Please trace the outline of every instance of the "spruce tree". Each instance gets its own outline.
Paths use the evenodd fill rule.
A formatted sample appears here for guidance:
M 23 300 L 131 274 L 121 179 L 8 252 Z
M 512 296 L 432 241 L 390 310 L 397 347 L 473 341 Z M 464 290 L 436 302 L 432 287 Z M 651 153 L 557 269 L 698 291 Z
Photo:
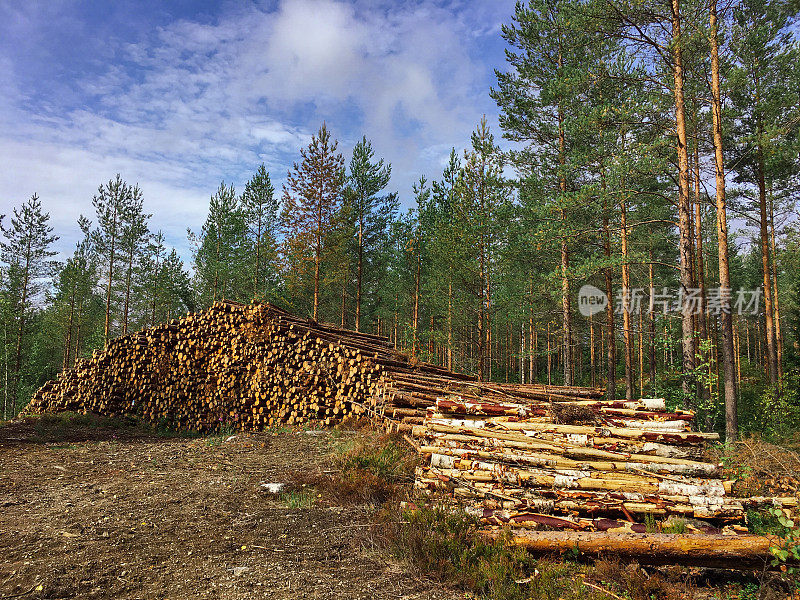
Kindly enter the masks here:
M 252 254 L 252 299 L 270 298 L 274 302 L 278 287 L 276 260 L 277 256 L 278 204 L 270 178 L 264 164 L 261 164 L 254 175 L 246 184 L 241 200 L 246 219 L 248 239 Z
M 195 264 L 195 277 L 198 300 L 201 306 L 208 306 L 219 299 L 229 299 L 243 301 L 249 299 L 252 286 L 246 259 L 247 248 L 246 229 L 246 214 L 235 192 L 233 185 L 228 186 L 222 181 L 217 191 L 210 199 L 209 212 L 198 236 L 189 231 L 189 237 L 193 245 L 193 256 Z

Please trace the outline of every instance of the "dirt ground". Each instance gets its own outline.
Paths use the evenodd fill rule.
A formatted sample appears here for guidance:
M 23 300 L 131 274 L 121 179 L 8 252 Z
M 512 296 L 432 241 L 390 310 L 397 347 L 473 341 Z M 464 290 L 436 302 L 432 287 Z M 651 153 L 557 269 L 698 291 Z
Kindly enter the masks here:
M 443 599 L 461 596 L 417 577 L 374 547 L 369 507 L 328 507 L 323 499 L 306 508 L 288 508 L 287 498 L 266 492 L 260 484 L 288 482 L 298 473 L 327 467 L 335 433 L 279 431 L 245 435 L 197 438 L 165 437 L 134 427 L 121 427 L 27 419 L 0 427 L 0 598 L 238 599 L 341 598 Z

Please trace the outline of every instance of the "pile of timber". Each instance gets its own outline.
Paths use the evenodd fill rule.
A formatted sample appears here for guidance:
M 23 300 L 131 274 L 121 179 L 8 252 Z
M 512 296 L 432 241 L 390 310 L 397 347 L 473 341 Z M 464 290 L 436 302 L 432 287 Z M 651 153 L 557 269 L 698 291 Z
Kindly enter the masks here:
M 719 534 L 722 526 L 743 523 L 747 509 L 767 505 L 796 507 L 797 498 L 731 498 L 732 482 L 723 479 L 721 465 L 705 460 L 707 442 L 719 439 L 717 434 L 692 431 L 693 414 L 688 411 L 667 411 L 663 399 L 644 399 L 632 402 L 599 399 L 590 389 L 541 390 L 538 386 L 503 387 L 512 394 L 502 401 L 497 393 L 480 399 L 442 396 L 428 410 L 424 424 L 413 427 L 412 435 L 426 461 L 417 469 L 415 487 L 419 492 L 465 508 L 489 527 L 509 526 L 520 530 L 547 529 L 642 534 L 653 530 L 655 522 L 669 524 L 680 517 L 682 529 L 698 533 Z
M 110 416 L 135 415 L 151 423 L 177 429 L 212 431 L 225 427 L 253 430 L 284 424 L 296 425 L 313 421 L 326 427 L 352 415 L 378 419 L 390 429 L 406 431 L 423 422 L 427 409 L 435 404 L 437 393 L 469 383 L 472 379 L 426 363 L 418 363 L 394 348 L 385 337 L 351 331 L 301 318 L 268 303 L 247 305 L 221 300 L 209 309 L 110 341 L 103 350 L 97 351 L 37 390 L 26 411 L 33 413 L 64 411 L 91 412 Z

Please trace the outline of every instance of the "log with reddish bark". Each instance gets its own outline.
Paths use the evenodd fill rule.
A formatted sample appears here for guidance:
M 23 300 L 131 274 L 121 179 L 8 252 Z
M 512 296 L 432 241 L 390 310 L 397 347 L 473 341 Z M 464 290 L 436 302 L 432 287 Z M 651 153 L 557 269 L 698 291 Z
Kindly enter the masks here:
M 551 531 L 537 532 L 515 531 L 508 542 L 524 548 L 537 555 L 570 554 L 576 553 L 592 557 L 614 556 L 648 565 L 679 564 L 695 566 L 730 568 L 763 568 L 769 564 L 771 557 L 770 548 L 781 543 L 773 536 L 767 537 L 750 535 L 666 534 L 644 533 L 597 533 L 574 531 Z M 485 531 L 486 538 L 493 539 L 506 536 L 501 530 Z

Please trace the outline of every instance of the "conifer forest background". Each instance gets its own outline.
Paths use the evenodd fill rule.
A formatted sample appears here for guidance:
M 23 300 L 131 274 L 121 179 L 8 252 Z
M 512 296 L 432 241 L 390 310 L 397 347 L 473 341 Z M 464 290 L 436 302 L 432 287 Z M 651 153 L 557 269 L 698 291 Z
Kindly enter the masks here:
M 92 213 L 76 218 L 82 237 L 70 256 L 57 256 L 47 208 L 60 200 L 33 195 L 24 202 L 6 198 L 0 245 L 0 413 L 5 420 L 17 414 L 41 384 L 114 338 L 207 307 L 217 299 L 268 301 L 305 316 L 388 337 L 397 347 L 424 360 L 495 381 L 605 386 L 610 397 L 665 397 L 671 405 L 697 410 L 699 427 L 734 436 L 752 432 L 780 438 L 800 431 L 800 111 L 800 52 L 797 31 L 798 0 L 534 0 L 517 4 L 514 18 L 503 27 L 507 63 L 496 67 L 496 84 L 488 91 L 500 110 L 501 131 L 491 131 L 483 118 L 461 152 L 454 149 L 443 172 L 434 166 L 409 190 L 390 190 L 391 158 L 375 155 L 367 131 L 348 157 L 339 151 L 335 133 L 323 123 L 308 146 L 300 149 L 279 190 L 264 166 L 253 165 L 252 176 L 243 186 L 222 182 L 210 195 L 206 221 L 187 230 L 192 259 L 185 263 L 147 212 L 149 191 L 120 175 L 99 173 Z M 588 284 L 610 297 L 607 307 L 587 317 L 579 308 L 579 290 Z M 693 303 L 666 307 L 665 289 Z

